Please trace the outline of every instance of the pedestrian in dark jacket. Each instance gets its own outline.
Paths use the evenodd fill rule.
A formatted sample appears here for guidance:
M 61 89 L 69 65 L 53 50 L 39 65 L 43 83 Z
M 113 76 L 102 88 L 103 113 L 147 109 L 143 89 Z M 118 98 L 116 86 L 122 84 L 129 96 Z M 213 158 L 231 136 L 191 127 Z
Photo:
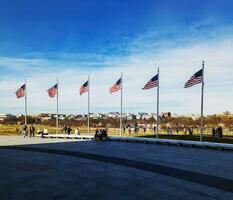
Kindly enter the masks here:
M 156 134 L 156 131 L 157 127 L 155 125 L 153 128 L 153 133 Z
M 188 130 L 189 131 L 189 135 L 192 136 L 193 134 L 193 130 L 191 126 Z
M 35 128 L 31 123 L 30 130 L 30 137 L 34 137 L 35 129 Z
M 223 135 L 222 127 L 220 125 L 217 129 L 218 136 L 220 137 L 224 136 Z
M 66 134 L 67 130 L 67 126 L 65 124 L 63 128 L 63 133 Z
M 216 128 L 212 128 L 212 136 L 216 136 Z
M 123 130 L 124 135 L 125 134 L 126 128 L 124 125 Z
M 103 129 L 102 131 L 102 135 L 105 140 L 106 140 L 108 136 L 107 137 L 107 133 L 106 129 Z
M 69 136 L 70 135 L 72 130 L 70 126 L 67 128 L 67 132 Z
M 143 127 L 143 132 L 146 133 L 146 126 Z

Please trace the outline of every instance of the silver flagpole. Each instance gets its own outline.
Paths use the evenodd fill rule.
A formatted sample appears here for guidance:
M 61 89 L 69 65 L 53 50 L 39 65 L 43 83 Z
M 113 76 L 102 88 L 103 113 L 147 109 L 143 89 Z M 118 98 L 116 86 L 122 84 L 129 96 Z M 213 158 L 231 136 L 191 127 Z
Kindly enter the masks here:
M 158 79 L 157 94 L 157 120 L 156 135 L 157 140 L 159 136 L 158 137 L 159 131 L 159 81 L 160 77 L 159 72 L 159 67 L 158 70 Z
M 122 112 L 123 98 L 123 74 L 121 71 L 121 106 L 120 121 L 120 136 L 122 136 Z
M 88 74 L 88 134 L 90 134 L 90 77 Z
M 58 77 L 57 80 L 57 110 L 56 123 L 56 134 L 58 134 L 58 126 L 59 124 L 58 121 L 59 120 L 58 113 L 59 112 L 58 108 L 59 110 L 58 103 L 59 90 L 58 81 Z
M 26 78 L 25 81 L 25 125 L 27 125 L 27 87 Z
M 203 75 L 202 73 L 203 79 L 202 84 L 202 88 L 201 91 L 202 89 L 201 98 L 201 118 L 200 133 L 200 141 L 204 140 L 203 139 L 203 107 L 204 93 L 204 60 L 202 63 L 202 71 Z

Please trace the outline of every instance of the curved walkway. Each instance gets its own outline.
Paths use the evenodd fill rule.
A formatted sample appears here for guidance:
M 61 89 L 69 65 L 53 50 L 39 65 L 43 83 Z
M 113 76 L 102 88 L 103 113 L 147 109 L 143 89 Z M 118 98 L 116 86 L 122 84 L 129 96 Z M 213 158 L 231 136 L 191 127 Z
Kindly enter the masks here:
M 209 175 L 201 173 L 180 169 L 172 167 L 138 161 L 122 158 L 117 157 L 113 157 L 97 154 L 80 152 L 74 151 L 70 151 L 54 149 L 36 148 L 32 147 L 18 146 L 5 146 L 0 149 L 9 149 L 14 150 L 29 151 L 43 153 L 53 154 L 66 156 L 70 156 L 74 157 L 87 159 L 104 162 L 133 168 L 150 172 L 182 179 L 207 186 L 213 187 L 219 189 L 229 192 L 233 192 L 233 180 L 228 179 Z

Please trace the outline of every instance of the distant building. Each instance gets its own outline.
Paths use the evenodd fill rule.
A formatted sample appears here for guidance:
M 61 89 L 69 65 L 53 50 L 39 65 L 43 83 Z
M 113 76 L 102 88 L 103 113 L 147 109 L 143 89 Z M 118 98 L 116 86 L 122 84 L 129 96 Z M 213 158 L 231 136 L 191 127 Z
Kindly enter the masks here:
M 161 116 L 163 117 L 161 118 L 170 118 L 171 117 L 171 113 L 169 112 L 162 112 Z
M 42 113 L 38 114 L 31 116 L 41 120 L 42 122 L 47 121 L 51 119 L 56 118 L 57 116 L 56 114 L 46 113 Z M 61 120 L 63 120 L 67 117 L 66 116 L 65 114 L 59 114 L 58 113 L 58 118 Z
M 45 113 L 40 113 L 42 114 L 37 114 L 32 116 L 34 117 L 41 120 L 42 122 L 50 120 L 52 118 L 51 114 Z
M 106 116 L 110 118 L 119 118 L 120 117 L 120 113 L 118 112 L 109 112 L 111 113 L 107 113 Z
M 104 119 L 105 117 L 105 115 L 101 113 L 90 113 L 90 118 L 95 119 Z
M 7 117 L 7 115 L 5 114 L 0 114 L 0 121 L 4 121 Z

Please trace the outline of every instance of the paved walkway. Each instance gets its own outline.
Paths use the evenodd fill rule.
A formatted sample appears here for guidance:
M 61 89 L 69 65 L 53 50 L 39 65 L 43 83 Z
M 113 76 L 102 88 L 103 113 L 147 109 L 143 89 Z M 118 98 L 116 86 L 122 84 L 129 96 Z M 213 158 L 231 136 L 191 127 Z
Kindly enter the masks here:
M 232 152 L 189 148 L 170 146 L 108 142 L 97 142 L 91 141 L 73 142 L 69 140 L 63 140 L 34 138 L 8 137 L 0 137 L 0 157 L 1 161 L 0 170 L 0 199 L 31 199 L 33 194 L 33 199 L 233 199 L 233 156 Z

